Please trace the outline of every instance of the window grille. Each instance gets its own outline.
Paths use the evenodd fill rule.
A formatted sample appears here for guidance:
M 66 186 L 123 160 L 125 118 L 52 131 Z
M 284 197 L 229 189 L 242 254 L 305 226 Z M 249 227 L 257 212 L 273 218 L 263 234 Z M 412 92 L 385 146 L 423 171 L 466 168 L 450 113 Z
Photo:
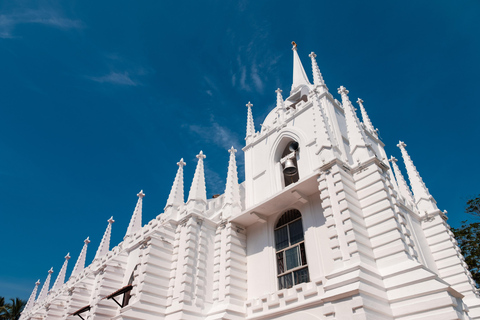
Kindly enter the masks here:
M 293 209 L 286 212 L 282 215 L 276 225 L 274 230 L 278 281 L 279 289 L 289 288 L 297 284 L 304 282 L 309 282 L 309 277 L 307 261 L 305 249 L 304 236 L 301 214 L 298 210 Z

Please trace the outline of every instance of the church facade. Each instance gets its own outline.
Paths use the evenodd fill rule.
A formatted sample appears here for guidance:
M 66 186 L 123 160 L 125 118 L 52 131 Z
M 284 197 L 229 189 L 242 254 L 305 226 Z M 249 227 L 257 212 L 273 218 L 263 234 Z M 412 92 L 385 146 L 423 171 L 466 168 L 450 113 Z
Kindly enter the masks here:
M 238 184 L 235 148 L 230 149 L 225 194 L 207 200 L 203 165 L 205 156 L 201 150 L 186 203 L 184 199 L 183 159 L 177 163 L 178 169 L 163 214 L 142 226 L 143 191 L 138 194 L 138 201 L 123 241 L 110 250 L 109 245 L 113 218 L 109 219 L 105 233 L 92 263 L 85 267 L 88 238 L 69 278 L 65 283 L 68 255 L 51 288 L 52 269 L 42 286 L 37 282 L 20 319 L 110 319 L 121 320 L 160 319 L 304 319 L 480 319 L 480 300 L 475 284 L 447 223 L 445 213 L 439 210 L 402 142 L 398 143 L 408 175 L 409 185 L 403 176 L 394 157 L 388 159 L 383 144 L 367 114 L 361 99 L 357 100 L 362 116 L 361 122 L 345 88 L 338 88 L 339 101 L 328 89 L 316 62 L 314 52 L 310 54 L 314 83 L 308 79 L 294 44 L 293 51 L 293 83 L 288 97 L 284 99 L 280 88 L 276 92 L 276 106 L 265 119 L 259 132 L 255 131 L 251 103 L 247 103 L 247 125 L 245 153 L 245 182 Z

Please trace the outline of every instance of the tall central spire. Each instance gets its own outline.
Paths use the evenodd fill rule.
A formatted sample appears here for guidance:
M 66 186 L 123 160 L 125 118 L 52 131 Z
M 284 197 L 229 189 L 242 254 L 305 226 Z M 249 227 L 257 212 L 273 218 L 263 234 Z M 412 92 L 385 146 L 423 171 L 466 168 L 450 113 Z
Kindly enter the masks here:
M 293 48 L 292 47 L 293 53 L 293 79 L 291 91 L 293 92 L 295 89 L 301 85 L 310 85 L 310 83 L 304 69 L 300 59 L 297 52 L 297 44 L 294 42 L 292 42 Z

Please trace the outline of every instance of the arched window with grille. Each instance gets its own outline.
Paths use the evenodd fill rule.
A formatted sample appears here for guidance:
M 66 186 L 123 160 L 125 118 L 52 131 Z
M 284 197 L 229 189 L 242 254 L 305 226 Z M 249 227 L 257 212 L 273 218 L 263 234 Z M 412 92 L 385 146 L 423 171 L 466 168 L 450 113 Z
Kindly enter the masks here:
M 277 267 L 277 273 L 279 289 L 289 288 L 297 284 L 309 281 L 309 275 L 305 247 L 304 234 L 301 213 L 295 208 L 284 213 L 280 218 L 275 226 L 274 235 L 275 233 L 275 243 Z

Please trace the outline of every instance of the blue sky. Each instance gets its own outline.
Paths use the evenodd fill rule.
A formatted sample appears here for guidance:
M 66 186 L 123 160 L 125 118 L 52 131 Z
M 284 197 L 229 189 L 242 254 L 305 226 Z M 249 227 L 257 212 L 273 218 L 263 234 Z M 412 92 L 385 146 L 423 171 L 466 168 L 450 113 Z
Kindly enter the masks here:
M 56 276 L 68 251 L 72 257 L 67 275 L 71 272 L 86 237 L 91 236 L 87 264 L 92 260 L 109 219 L 113 214 L 112 246 L 120 242 L 124 236 L 140 190 L 145 191 L 143 224 L 162 212 L 176 171 L 176 162 L 183 157 L 187 163 L 185 170 L 185 192 L 187 197 L 196 162 L 195 156 L 201 149 L 206 154 L 205 165 L 208 196 L 224 192 L 229 147 L 233 145 L 240 151 L 244 143 L 247 101 L 252 101 L 256 129 L 275 104 L 275 89 L 279 87 L 286 93 L 290 90 L 292 73 L 291 41 L 296 41 L 306 72 L 312 78 L 308 54 L 313 50 L 329 90 L 339 99 L 336 89 L 342 85 L 348 88 L 352 100 L 361 97 L 373 123 L 379 130 L 388 154 L 402 158 L 396 145 L 400 139 L 406 142 L 408 151 L 440 209 L 448 211 L 449 221 L 455 227 L 468 217 L 463 212 L 466 198 L 480 193 L 479 155 L 480 117 L 478 97 L 480 65 L 480 2 L 473 0 L 451 1 L 296 1 L 166 1 L 5 1 L 0 3 L 0 200 L 2 259 L 0 266 L 0 296 L 28 298 L 36 280 L 44 281 L 50 266 Z M 239 151 L 236 157 L 243 182 L 243 153 Z

